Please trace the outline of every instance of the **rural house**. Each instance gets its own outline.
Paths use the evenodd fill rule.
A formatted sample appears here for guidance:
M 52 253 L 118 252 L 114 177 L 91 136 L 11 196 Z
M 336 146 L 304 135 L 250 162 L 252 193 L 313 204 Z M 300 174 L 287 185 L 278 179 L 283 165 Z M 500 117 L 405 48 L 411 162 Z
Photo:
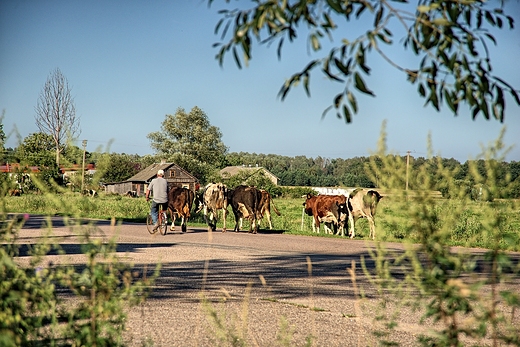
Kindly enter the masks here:
M 254 166 L 255 167 L 242 165 L 243 166 L 229 166 L 221 170 L 220 169 L 220 173 L 221 177 L 226 178 L 232 177 L 241 172 L 247 172 L 251 178 L 251 176 L 263 173 L 274 185 L 278 185 L 278 177 L 277 177 L 264 167 Z
M 158 170 L 162 169 L 165 173 L 164 177 L 168 182 L 169 187 L 177 186 L 180 187 L 184 187 L 194 191 L 196 190 L 199 183 L 197 179 L 189 173 L 174 163 L 168 163 L 162 162 L 160 163 L 155 163 L 147 167 L 135 175 L 126 180 L 121 182 L 109 183 L 105 183 L 105 191 L 108 193 L 112 193 L 124 195 L 139 196 L 144 196 L 149 183 L 154 177 L 155 179 Z

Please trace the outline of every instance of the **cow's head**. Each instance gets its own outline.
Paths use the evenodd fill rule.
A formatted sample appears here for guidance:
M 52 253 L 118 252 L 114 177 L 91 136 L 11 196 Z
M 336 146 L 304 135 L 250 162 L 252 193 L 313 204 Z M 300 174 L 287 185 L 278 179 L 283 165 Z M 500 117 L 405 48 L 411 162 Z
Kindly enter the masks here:
M 317 197 L 307 193 L 306 200 L 303 204 L 305 212 L 307 215 L 311 216 L 313 215 L 312 210 L 315 203 L 316 198 Z

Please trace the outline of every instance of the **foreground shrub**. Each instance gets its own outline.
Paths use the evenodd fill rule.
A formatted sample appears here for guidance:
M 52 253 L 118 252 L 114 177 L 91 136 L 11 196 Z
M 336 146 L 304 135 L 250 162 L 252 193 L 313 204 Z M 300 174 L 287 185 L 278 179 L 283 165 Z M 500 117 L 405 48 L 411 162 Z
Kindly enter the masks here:
M 3 222 L 0 227 L 0 241 L 3 245 L 0 249 L 0 346 L 114 346 L 123 345 L 122 336 L 125 326 L 126 310 L 144 300 L 158 274 L 158 265 L 153 276 L 147 277 L 133 270 L 131 265 L 123 262 L 117 257 L 115 241 L 106 239 L 93 226 L 69 225 L 81 235 L 81 251 L 87 258 L 86 264 L 81 267 L 65 264 L 57 266 L 45 262 L 43 257 L 51 251 L 64 255 L 64 252 L 56 241 L 51 242 L 52 230 L 41 231 L 42 235 L 37 242 L 23 249 L 30 257 L 29 263 L 24 263 L 17 258 L 23 248 L 18 241 L 18 233 L 26 218 L 8 217 L 4 211 L 2 202 L 1 214 Z M 55 205 L 66 204 L 54 195 L 47 193 L 45 198 Z M 68 293 L 67 299 L 57 293 Z M 115 227 L 114 219 L 111 227 Z M 70 294 L 74 298 L 71 302 Z
M 520 288 L 508 284 L 518 280 L 520 273 L 520 262 L 503 250 L 518 247 L 520 240 L 518 230 L 511 232 L 506 217 L 519 208 L 514 201 L 499 203 L 480 202 L 478 214 L 466 209 L 471 202 L 471 195 L 467 193 L 467 186 L 461 185 L 453 179 L 453 172 L 442 167 L 440 162 L 432 162 L 428 165 L 437 165 L 438 178 L 449 184 L 449 191 L 467 203 L 452 204 L 449 212 L 439 208 L 428 192 L 435 184 L 427 173 L 426 165 L 412 175 L 414 186 L 423 188 L 412 204 L 405 190 L 394 202 L 400 210 L 405 211 L 410 221 L 408 234 L 418 239 L 419 247 L 410 245 L 405 255 L 393 254 L 384 248 L 384 244 L 378 244 L 371 256 L 376 262 L 376 273 L 372 274 L 365 270 L 366 274 L 377 288 L 381 299 L 374 320 L 374 335 L 381 346 L 397 345 L 393 337 L 402 319 L 400 310 L 404 305 L 414 307 L 420 315 L 420 322 L 428 327 L 428 332 L 418 334 L 417 344 L 424 346 L 462 346 L 487 344 L 520 346 L 520 320 L 518 316 L 520 305 Z M 503 146 L 500 138 L 483 154 L 486 158 L 487 175 L 485 179 L 473 168 L 474 181 L 486 186 L 483 201 L 492 201 L 489 197 L 496 196 L 498 189 L 504 183 L 495 181 L 496 163 L 502 159 L 499 154 Z M 385 155 L 386 148 L 383 140 L 378 149 L 383 165 L 372 165 L 373 173 L 384 188 L 394 189 L 401 183 L 396 175 L 405 169 L 401 163 Z M 481 257 L 459 250 L 455 251 L 449 246 L 455 240 L 460 245 L 481 244 L 488 248 Z

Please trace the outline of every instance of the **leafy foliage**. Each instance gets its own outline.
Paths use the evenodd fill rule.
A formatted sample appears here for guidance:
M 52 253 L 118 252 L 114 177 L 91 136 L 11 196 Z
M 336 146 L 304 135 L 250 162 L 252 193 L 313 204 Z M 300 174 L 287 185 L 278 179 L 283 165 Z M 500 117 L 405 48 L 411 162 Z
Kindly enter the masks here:
M 98 159 L 97 168 L 101 173 L 100 180 L 104 182 L 118 182 L 126 180 L 139 172 L 146 166 L 141 157 L 137 155 L 129 155 L 124 153 L 120 154 L 116 153 L 105 153 Z
M 376 53 L 392 67 L 398 69 L 409 82 L 416 85 L 419 96 L 425 99 L 426 103 L 439 110 L 444 103 L 453 114 L 457 115 L 461 104 L 467 104 L 474 119 L 480 114 L 487 119 L 493 118 L 500 121 L 504 120 L 505 95 L 509 94 L 517 105 L 520 101 L 516 89 L 503 79 L 493 74 L 488 46 L 497 42 L 489 29 L 513 28 L 514 22 L 512 17 L 507 15 L 502 7 L 492 7 L 498 2 L 471 1 L 419 0 L 416 5 L 401 0 L 385 1 L 300 0 L 256 2 L 250 9 L 220 9 L 221 18 L 215 28 L 216 34 L 220 34 L 222 41 L 214 45 L 218 50 L 216 58 L 222 66 L 226 54 L 232 54 L 236 65 L 240 68 L 251 60 L 255 40 L 260 44 L 277 45 L 277 56 L 281 59 L 284 43 L 296 41 L 299 32 L 307 32 L 307 46 L 316 54 L 324 49 L 322 41 L 328 38 L 340 43 L 320 58 L 311 60 L 306 66 L 286 80 L 279 92 L 282 101 L 291 89 L 301 84 L 309 96 L 311 72 L 319 67 L 327 79 L 341 84 L 344 89 L 333 98 L 332 104 L 324 113 L 333 108 L 339 117 L 350 123 L 353 115 L 358 112 L 357 94 L 376 96 L 364 79 L 372 73 L 368 61 L 369 53 Z M 410 66 L 391 58 L 390 48 L 397 42 L 402 42 L 404 51 L 410 52 L 413 58 L 405 60 Z M 216 1 L 208 0 L 210 5 Z M 413 60 L 418 65 L 411 65 Z
M 69 346 L 123 346 L 122 333 L 125 329 L 126 309 L 143 301 L 160 268 L 159 265 L 151 277 L 142 276 L 127 263 L 122 262 L 116 255 L 116 244 L 114 240 L 104 241 L 95 228 L 71 225 L 82 231 L 82 240 L 81 249 L 88 259 L 84 268 L 78 268 L 71 265 L 52 266 L 43 259 L 51 250 L 60 254 L 66 254 L 57 242 L 55 237 L 42 231 L 42 237 L 29 248 L 30 263 L 24 265 L 14 259 L 20 254 L 21 245 L 18 239 L 18 231 L 29 215 L 22 218 L 7 218 L 2 204 L 1 214 L 3 222 L 0 229 L 0 239 L 4 245 L 0 249 L 0 345 L 5 346 L 36 345 Z M 59 295 L 65 289 L 75 296 L 77 304 L 72 304 Z M 45 195 L 48 200 L 57 200 L 49 195 Z
M 175 163 L 183 168 L 202 181 L 206 181 L 206 176 L 209 176 L 215 169 L 222 168 L 227 148 L 221 140 L 222 134 L 218 128 L 211 125 L 207 116 L 201 109 L 195 106 L 188 114 L 184 109 L 180 108 L 176 111 L 175 115 L 167 115 L 161 126 L 161 131 L 153 132 L 147 135 L 151 142 L 151 147 L 155 150 L 158 157 L 162 158 Z
M 505 285 L 510 280 L 520 277 L 520 265 L 511 254 L 504 251 L 519 244 L 520 240 L 518 233 L 509 229 L 506 215 L 517 209 L 514 201 L 499 203 L 474 202 L 477 210 L 469 210 L 471 196 L 467 194 L 466 187 L 458 185 L 453 178 L 453 172 L 437 160 L 436 177 L 449 182 L 451 193 L 462 201 L 449 201 L 447 208 L 440 208 L 428 191 L 434 188 L 436 179 L 432 179 L 428 171 L 432 170 L 425 165 L 412 178 L 419 190 L 412 200 L 405 190 L 393 200 L 397 210 L 403 211 L 408 220 L 406 238 L 413 238 L 419 242 L 418 247 L 409 247 L 405 255 L 393 255 L 380 243 L 372 255 L 376 264 L 376 274 L 365 273 L 379 289 L 381 296 L 381 306 L 376 316 L 374 333 L 382 346 L 396 344 L 392 337 L 399 327 L 401 306 L 406 305 L 414 307 L 419 312 L 422 324 L 428 328 L 427 332 L 419 334 L 417 344 L 424 346 L 448 346 L 481 345 L 487 338 L 495 345 L 520 345 L 518 325 L 515 311 L 519 305 L 517 288 Z M 381 143 L 378 153 L 383 165 L 372 163 L 373 175 L 378 177 L 382 188 L 391 189 L 399 185 L 403 163 L 385 154 L 385 145 Z M 487 191 L 492 195 L 501 183 L 497 178 L 498 165 L 503 157 L 503 145 L 500 137 L 486 152 L 487 179 L 483 180 L 475 166 L 470 173 L 476 182 L 485 182 Z M 486 270 L 478 269 L 478 257 L 462 250 L 454 251 L 451 247 L 455 238 L 462 245 L 480 245 L 486 248 L 481 264 Z

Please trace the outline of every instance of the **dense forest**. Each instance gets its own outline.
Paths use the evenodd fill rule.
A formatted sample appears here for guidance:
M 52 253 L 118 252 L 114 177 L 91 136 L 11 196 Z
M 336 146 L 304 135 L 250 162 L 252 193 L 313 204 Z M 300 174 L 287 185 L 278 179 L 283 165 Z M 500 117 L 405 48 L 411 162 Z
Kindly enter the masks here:
M 229 153 L 226 157 L 227 165 L 248 165 L 265 167 L 280 179 L 280 185 L 289 186 L 322 186 L 326 187 L 333 186 L 358 187 L 377 188 L 378 183 L 371 179 L 369 173 L 369 165 L 371 161 L 376 163 L 380 162 L 379 158 L 373 157 L 357 157 L 346 159 L 332 159 L 319 157 L 315 158 L 310 158 L 303 156 L 291 157 L 269 154 L 269 155 L 239 152 L 241 153 Z M 477 184 L 471 176 L 469 171 L 473 163 L 480 175 L 484 178 L 488 175 L 485 160 L 468 161 L 461 163 L 455 159 L 439 158 L 427 159 L 423 157 L 409 157 L 409 171 L 412 175 L 422 167 L 429 167 L 433 178 L 439 165 L 446 169 L 454 172 L 454 179 L 464 185 L 470 190 Z M 504 189 L 500 196 L 506 198 L 520 198 L 520 161 L 497 163 L 499 173 L 495 179 L 503 183 Z M 446 197 L 447 193 L 442 182 L 438 182 L 438 188 Z M 405 164 L 408 159 L 404 156 L 396 159 Z M 409 189 L 415 189 L 411 179 Z M 403 188 L 405 188 L 405 177 L 403 177 Z

